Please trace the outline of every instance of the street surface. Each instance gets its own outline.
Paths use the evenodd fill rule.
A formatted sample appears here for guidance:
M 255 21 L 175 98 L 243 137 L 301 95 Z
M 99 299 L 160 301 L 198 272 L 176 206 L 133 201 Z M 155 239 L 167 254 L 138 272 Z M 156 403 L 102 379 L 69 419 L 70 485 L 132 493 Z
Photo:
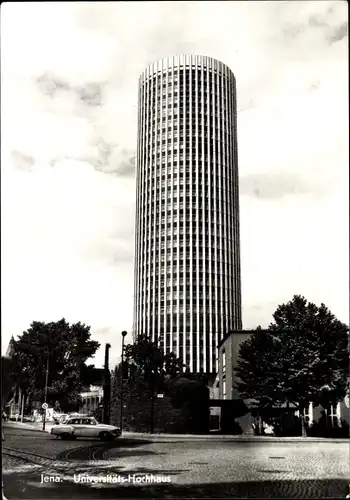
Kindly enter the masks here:
M 161 442 L 123 437 L 111 443 L 102 443 L 97 440 L 60 441 L 49 434 L 11 427 L 5 427 L 6 440 L 3 444 L 3 477 L 6 497 L 10 500 L 29 499 L 136 498 L 173 498 L 178 497 L 213 498 L 218 497 L 241 498 L 344 498 L 349 492 L 350 475 L 349 470 L 349 443 L 328 441 L 318 442 L 297 441 L 291 442 L 238 442 L 234 441 L 177 439 L 161 438 Z

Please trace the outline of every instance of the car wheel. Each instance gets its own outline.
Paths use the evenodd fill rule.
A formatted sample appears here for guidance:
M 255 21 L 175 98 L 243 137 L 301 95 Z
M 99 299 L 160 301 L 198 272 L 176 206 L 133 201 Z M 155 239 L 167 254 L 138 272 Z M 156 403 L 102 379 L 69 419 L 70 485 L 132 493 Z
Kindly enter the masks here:
M 63 440 L 67 440 L 71 438 L 72 436 L 68 433 L 62 433 L 61 435 L 61 439 Z
M 100 440 L 103 441 L 110 441 L 114 438 L 113 437 L 109 432 L 101 432 L 99 435 Z

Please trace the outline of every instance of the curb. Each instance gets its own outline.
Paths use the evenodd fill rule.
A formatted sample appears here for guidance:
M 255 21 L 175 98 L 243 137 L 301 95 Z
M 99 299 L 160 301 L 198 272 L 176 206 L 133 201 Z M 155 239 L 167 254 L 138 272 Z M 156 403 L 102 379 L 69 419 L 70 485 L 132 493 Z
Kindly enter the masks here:
M 225 435 L 213 436 L 193 435 L 159 434 L 154 434 L 130 432 L 127 431 L 122 434 L 126 437 L 135 438 L 143 438 L 155 442 L 165 440 L 179 440 L 206 441 L 224 441 L 246 443 L 325 443 L 350 443 L 350 438 L 339 438 L 331 439 L 333 438 L 293 437 L 284 437 L 252 436 L 243 436 Z

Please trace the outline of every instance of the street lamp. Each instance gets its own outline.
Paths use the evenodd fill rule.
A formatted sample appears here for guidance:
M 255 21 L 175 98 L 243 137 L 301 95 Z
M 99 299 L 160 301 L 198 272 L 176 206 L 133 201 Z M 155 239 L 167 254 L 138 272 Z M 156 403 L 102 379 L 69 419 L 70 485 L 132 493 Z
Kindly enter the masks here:
M 122 434 L 123 426 L 123 389 L 124 369 L 124 339 L 127 334 L 126 330 L 121 332 L 122 338 L 122 344 L 121 365 L 121 384 L 120 405 L 120 430 Z
M 111 346 L 108 342 L 105 347 L 105 358 L 104 375 L 103 398 L 104 403 L 103 418 L 103 424 L 109 424 L 110 414 L 110 383 L 109 360 L 109 350 Z
M 43 416 L 43 431 L 45 431 L 46 417 L 46 409 L 47 399 L 48 383 L 49 365 L 49 359 L 50 353 L 48 353 L 47 357 L 46 370 L 45 381 L 44 398 L 44 402 L 45 406 Z
M 155 375 L 153 370 L 152 370 L 150 375 L 151 393 L 151 420 L 150 433 L 153 434 L 154 432 L 154 405 L 155 379 Z

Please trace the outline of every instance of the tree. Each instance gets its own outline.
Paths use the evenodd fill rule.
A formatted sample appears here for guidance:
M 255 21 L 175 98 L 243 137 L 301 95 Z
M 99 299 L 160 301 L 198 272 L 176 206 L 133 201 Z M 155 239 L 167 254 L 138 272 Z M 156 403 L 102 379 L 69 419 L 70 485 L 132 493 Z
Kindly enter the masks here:
M 30 326 L 14 343 L 13 359 L 17 384 L 25 394 L 43 401 L 45 396 L 46 377 L 47 375 L 47 403 L 51 406 L 59 407 L 64 411 L 70 411 L 78 409 L 81 403 L 80 393 L 84 385 L 93 383 L 93 375 L 94 369 L 93 365 L 86 365 L 86 361 L 93 356 L 99 347 L 99 343 L 91 339 L 90 327 L 79 322 L 70 325 L 64 318 L 60 321 L 47 323 L 34 321 Z
M 125 346 L 125 363 L 129 366 L 133 366 L 137 369 L 133 371 L 136 377 L 136 372 L 140 375 L 152 394 L 158 389 L 163 388 L 166 377 L 174 377 L 181 373 L 185 365 L 178 359 L 174 353 L 164 353 L 158 344 L 145 335 L 140 335 L 134 344 Z
M 207 387 L 208 379 L 202 374 L 191 374 L 184 371 L 185 366 L 174 353 L 164 353 L 157 343 L 146 336 L 139 336 L 134 345 L 125 346 L 125 356 L 124 369 L 122 370 L 121 364 L 117 365 L 113 374 L 112 393 L 112 417 L 115 424 L 120 424 L 120 397 L 122 372 L 124 373 L 123 392 L 123 428 L 141 432 L 153 431 L 155 427 L 159 432 L 192 432 L 203 433 L 208 432 L 209 424 L 209 391 Z M 155 396 L 160 393 L 164 396 L 159 399 Z
M 124 351 L 124 366 L 117 365 L 113 376 L 112 393 L 112 398 L 113 402 L 112 406 L 113 418 L 119 423 L 120 419 L 121 387 L 123 384 L 124 406 L 128 400 L 127 409 L 134 408 L 132 419 L 135 423 L 139 421 L 139 428 L 142 430 L 149 430 L 153 433 L 154 421 L 154 411 L 156 394 L 165 390 L 167 380 L 176 376 L 182 372 L 184 366 L 174 353 L 164 353 L 159 344 L 146 335 L 139 335 L 134 344 L 125 346 Z M 150 409 L 147 423 L 144 422 L 145 408 Z M 123 377 L 124 383 L 120 383 Z M 125 414 L 123 421 L 127 418 Z
M 187 420 L 186 431 L 192 433 L 206 433 L 209 428 L 209 390 L 204 381 L 203 377 L 192 374 L 184 374 L 168 380 L 166 390 L 171 400 L 173 407 L 181 409 L 187 414 Z
M 140 335 L 134 344 L 126 345 L 125 348 L 125 358 L 128 363 L 135 364 L 138 368 L 139 372 L 143 373 L 146 381 L 150 373 L 152 373 L 162 378 L 166 374 L 176 375 L 182 372 L 184 366 L 181 360 L 173 353 L 164 353 L 157 342 L 153 341 L 147 335 Z
M 184 366 L 181 360 L 176 357 L 174 353 L 164 353 L 157 342 L 152 341 L 147 335 L 140 335 L 134 344 L 125 346 L 125 357 L 127 365 L 133 365 L 136 369 L 132 370 L 136 381 L 137 378 L 139 387 L 143 381 L 150 393 L 151 404 L 150 413 L 150 425 L 151 433 L 153 432 L 154 418 L 154 399 L 157 392 L 164 389 L 166 377 L 174 377 L 181 373 Z
M 10 357 L 2 356 L 1 359 L 1 408 L 2 412 L 3 412 L 9 396 L 15 384 L 15 379 L 13 361 Z
M 273 315 L 274 321 L 265 332 L 259 329 L 240 346 L 238 367 L 236 373 L 240 380 L 235 384 L 244 399 L 252 399 L 259 408 L 268 408 L 293 403 L 300 411 L 303 433 L 305 435 L 303 416 L 305 408 L 311 401 L 315 406 L 321 404 L 325 407 L 338 402 L 345 397 L 349 375 L 348 326 L 336 319 L 323 303 L 318 307 L 301 296 L 295 295 L 292 301 L 279 306 Z

